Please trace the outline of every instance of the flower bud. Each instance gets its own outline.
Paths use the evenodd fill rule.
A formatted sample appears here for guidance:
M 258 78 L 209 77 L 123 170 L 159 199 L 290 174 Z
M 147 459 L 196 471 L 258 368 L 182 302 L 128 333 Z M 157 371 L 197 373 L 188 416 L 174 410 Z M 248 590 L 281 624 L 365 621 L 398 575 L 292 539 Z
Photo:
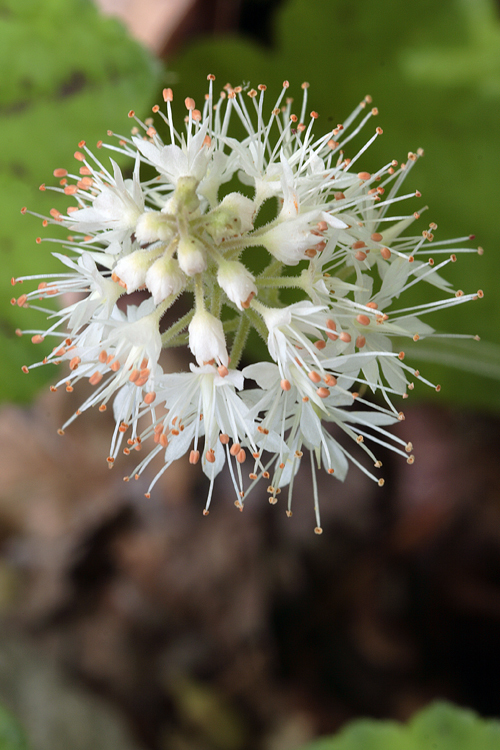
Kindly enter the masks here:
M 119 260 L 114 269 L 114 273 L 125 285 L 128 293 L 134 292 L 145 283 L 146 275 L 151 263 L 151 253 L 143 250 L 137 250 Z
M 222 239 L 247 232 L 253 230 L 253 219 L 255 212 L 255 206 L 253 201 L 239 193 L 234 192 L 225 196 L 217 208 L 211 214 L 207 219 L 206 227 L 207 231 L 216 243 L 219 245 Z
M 138 219 L 135 231 L 138 242 L 142 245 L 148 244 L 159 240 L 168 243 L 171 239 L 173 235 L 173 230 L 171 224 L 165 214 L 159 211 L 147 211 L 141 215 Z
M 257 293 L 257 288 L 254 282 L 254 277 L 243 264 L 237 261 L 224 261 L 220 263 L 217 276 L 218 282 L 230 300 L 235 303 L 240 310 L 248 308 L 251 300 Z
M 228 355 L 225 343 L 224 331 L 221 321 L 203 309 L 198 309 L 189 325 L 189 346 L 199 365 L 210 362 L 213 360 L 227 367 L 228 363 Z
M 173 197 L 176 202 L 178 211 L 191 213 L 197 210 L 199 207 L 200 202 L 196 192 L 199 182 L 196 178 L 190 175 L 179 177 L 174 195 Z
M 154 262 L 150 267 L 146 275 L 145 282 L 153 297 L 154 303 L 157 305 L 171 295 L 177 295 L 181 292 L 185 285 L 187 280 L 177 261 L 165 254 Z
M 305 214 L 299 214 L 294 218 L 286 219 L 279 221 L 260 237 L 261 244 L 279 261 L 287 265 L 296 265 L 302 260 L 306 259 L 305 251 L 323 241 L 323 237 L 313 233 L 313 222 L 317 220 L 318 212 L 309 212 Z
M 177 250 L 177 256 L 180 268 L 188 276 L 193 276 L 206 270 L 207 266 L 206 252 L 202 243 L 194 237 L 189 236 L 180 239 Z

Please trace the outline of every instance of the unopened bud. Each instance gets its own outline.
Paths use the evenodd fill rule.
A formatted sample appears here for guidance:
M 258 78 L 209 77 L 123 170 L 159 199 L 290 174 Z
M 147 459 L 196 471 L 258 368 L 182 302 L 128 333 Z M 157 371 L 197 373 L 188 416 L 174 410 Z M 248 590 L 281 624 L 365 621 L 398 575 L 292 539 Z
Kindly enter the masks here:
M 243 264 L 237 261 L 223 261 L 219 266 L 217 278 L 218 282 L 230 300 L 235 303 L 240 310 L 247 308 L 251 300 L 257 293 L 257 288 L 254 282 L 254 277 Z

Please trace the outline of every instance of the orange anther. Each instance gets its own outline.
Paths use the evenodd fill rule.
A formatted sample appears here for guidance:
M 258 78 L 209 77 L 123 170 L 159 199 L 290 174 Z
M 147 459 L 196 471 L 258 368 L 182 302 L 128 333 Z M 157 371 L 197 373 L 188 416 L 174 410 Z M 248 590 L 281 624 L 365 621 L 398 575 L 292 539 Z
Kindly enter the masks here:
M 356 319 L 360 325 L 368 326 L 370 322 L 370 318 L 367 315 L 361 314 L 356 317 Z

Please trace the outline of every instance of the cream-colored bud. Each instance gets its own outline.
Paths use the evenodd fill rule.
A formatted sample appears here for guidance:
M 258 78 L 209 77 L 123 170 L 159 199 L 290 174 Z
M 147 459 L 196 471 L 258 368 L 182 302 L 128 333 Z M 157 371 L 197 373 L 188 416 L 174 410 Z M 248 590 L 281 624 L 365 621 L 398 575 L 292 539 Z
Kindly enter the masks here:
M 150 267 L 146 275 L 145 282 L 153 297 L 154 303 L 157 305 L 171 295 L 178 295 L 183 289 L 187 280 L 185 275 L 180 268 L 178 262 L 173 258 L 165 254 L 154 262 Z
M 177 256 L 180 268 L 188 276 L 193 276 L 206 270 L 207 264 L 206 252 L 202 243 L 197 238 L 190 236 L 180 239 L 177 249 Z
M 170 219 L 163 213 L 159 211 L 147 211 L 140 216 L 137 222 L 135 232 L 138 242 L 142 245 L 148 244 L 153 242 L 160 241 L 168 243 L 172 239 L 174 232 L 174 228 Z
M 206 229 L 218 245 L 224 239 L 232 236 L 241 234 L 253 230 L 253 220 L 256 208 L 253 201 L 240 193 L 234 192 L 225 196 L 219 205 L 207 218 Z
M 113 270 L 116 275 L 125 285 L 128 293 L 134 292 L 140 287 L 145 284 L 146 275 L 152 261 L 151 253 L 143 250 L 138 250 L 120 259 Z
M 189 335 L 189 346 L 199 365 L 214 361 L 227 367 L 229 360 L 225 342 L 225 338 L 222 324 L 220 320 L 203 309 L 198 309 L 188 327 Z
M 243 264 L 237 261 L 224 261 L 220 262 L 217 278 L 218 282 L 230 300 L 235 303 L 240 310 L 248 308 L 250 301 L 257 293 L 257 288 L 254 282 L 254 277 Z
M 185 176 L 179 177 L 173 198 L 179 212 L 185 212 L 192 213 L 198 209 L 200 202 L 196 192 L 199 182 L 194 176 Z

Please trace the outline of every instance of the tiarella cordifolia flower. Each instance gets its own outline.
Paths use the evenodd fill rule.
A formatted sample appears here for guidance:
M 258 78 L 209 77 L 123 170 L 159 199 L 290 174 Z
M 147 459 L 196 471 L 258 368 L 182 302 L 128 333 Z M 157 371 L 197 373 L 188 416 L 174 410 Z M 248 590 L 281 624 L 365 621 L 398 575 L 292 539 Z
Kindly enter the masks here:
M 62 272 L 14 279 L 12 284 L 38 280 L 38 288 L 11 300 L 21 307 L 31 306 L 48 315 L 48 327 L 28 332 L 37 345 L 51 339 L 55 345 L 36 366 L 67 361 L 70 371 L 57 384 L 71 391 L 81 378 L 88 379 L 94 391 L 61 430 L 91 405 L 103 411 L 112 400 L 115 423 L 108 463 L 112 468 L 120 454 L 141 450 L 144 457 L 125 478 L 140 477 L 159 453 L 165 465 L 152 480 L 147 495 L 170 463 L 183 457 L 193 465 L 199 463 L 211 483 L 204 512 L 208 513 L 215 477 L 226 465 L 235 489 L 237 507 L 242 510 L 252 488 L 264 479 L 273 504 L 288 485 L 287 513 L 291 515 L 293 481 L 305 450 L 310 456 L 317 533 L 322 532 L 316 474 L 318 468 L 343 481 L 351 462 L 381 486 L 376 448 L 382 444 L 413 464 L 412 445 L 386 429 L 404 418 L 394 399 L 407 396 L 417 378 L 430 385 L 406 359 L 401 344 L 439 335 L 423 316 L 483 296 L 455 291 L 440 272 L 461 253 L 474 252 L 459 240 L 434 241 L 435 224 L 414 235 L 411 230 L 424 208 L 401 213 L 400 202 L 420 195 L 418 191 L 399 195 L 401 185 L 422 152 L 409 153 L 406 163 L 389 162 L 372 174 L 357 166 L 369 144 L 383 133 L 380 127 L 348 158 L 346 148 L 377 113 L 367 96 L 344 123 L 317 135 L 317 112 L 307 113 L 307 83 L 297 113 L 285 82 L 277 100 L 268 108 L 264 86 L 248 90 L 227 85 L 218 97 L 213 95 L 214 76 L 209 76 L 209 89 L 201 110 L 187 97 L 184 133 L 175 128 L 171 89 L 164 89 L 165 111 L 153 106 L 165 137 L 150 118 L 143 122 L 130 112 L 135 123 L 130 136 L 96 146 L 133 158 L 132 178 L 126 179 L 113 159 L 107 167 L 82 141 L 75 155 L 79 171 L 54 170 L 59 186 L 41 186 L 76 200 L 64 213 L 54 207 L 42 222 L 69 230 L 67 238 L 40 239 L 60 244 L 65 253 L 53 253 L 63 266 Z M 159 361 L 161 350 L 182 345 L 195 357 L 188 372 L 165 372 Z M 263 340 L 263 360 L 240 368 L 248 333 L 253 327 Z M 418 284 L 424 295 L 421 304 L 405 306 L 403 293 Z M 296 302 L 285 302 L 281 290 L 296 291 Z M 371 403 L 364 397 L 370 390 L 382 400 Z M 45 305 L 53 296 L 56 307 Z

